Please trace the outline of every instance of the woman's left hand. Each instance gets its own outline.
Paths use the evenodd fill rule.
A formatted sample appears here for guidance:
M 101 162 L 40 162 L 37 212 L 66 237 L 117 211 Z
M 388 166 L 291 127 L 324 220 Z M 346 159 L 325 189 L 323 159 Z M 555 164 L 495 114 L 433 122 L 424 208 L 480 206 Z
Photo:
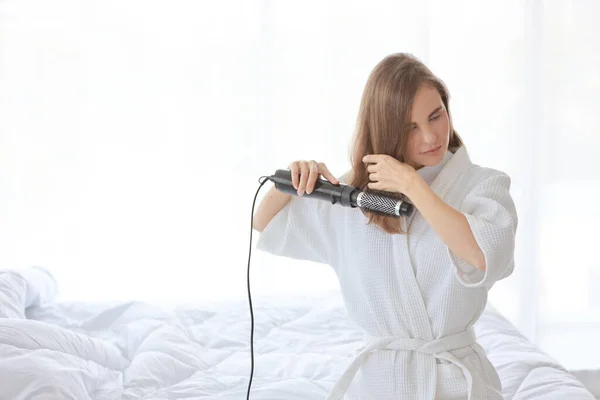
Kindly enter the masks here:
M 362 161 L 368 164 L 367 169 L 369 173 L 369 179 L 371 182 L 367 184 L 370 189 L 400 193 L 409 196 L 411 189 L 416 183 L 420 177 L 412 166 L 401 162 L 391 156 L 382 154 L 377 154 L 373 155 L 367 155 L 363 157 Z

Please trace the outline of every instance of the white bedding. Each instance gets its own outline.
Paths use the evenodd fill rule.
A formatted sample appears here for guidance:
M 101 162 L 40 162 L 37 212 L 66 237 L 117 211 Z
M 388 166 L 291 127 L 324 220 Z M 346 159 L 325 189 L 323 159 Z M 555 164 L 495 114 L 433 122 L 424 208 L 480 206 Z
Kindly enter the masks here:
M 137 302 L 116 304 L 55 303 L 56 285 L 51 276 L 42 269 L 31 268 L 18 271 L 0 271 L 0 400 L 91 399 L 209 399 L 232 400 L 245 399 L 249 370 L 249 311 L 246 303 L 197 307 L 181 306 L 168 309 Z M 318 298 L 304 299 L 285 298 L 255 299 L 255 344 L 256 366 L 251 399 L 276 400 L 322 400 L 360 345 L 361 335 L 347 318 L 337 293 Z M 521 336 L 507 320 L 489 306 L 477 326 L 478 339 L 500 374 L 506 399 L 595 399 L 578 380 Z

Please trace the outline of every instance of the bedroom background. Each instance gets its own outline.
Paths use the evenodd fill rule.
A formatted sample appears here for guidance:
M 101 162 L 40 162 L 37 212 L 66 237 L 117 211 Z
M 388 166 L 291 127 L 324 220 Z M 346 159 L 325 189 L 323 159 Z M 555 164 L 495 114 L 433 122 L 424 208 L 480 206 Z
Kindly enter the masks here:
M 348 168 L 348 150 L 361 92 L 371 68 L 387 54 L 407 50 L 420 58 L 449 85 L 454 122 L 475 162 L 506 171 L 513 178 L 513 193 L 520 215 L 515 273 L 493 289 L 489 300 L 528 337 L 569 369 L 600 368 L 600 263 L 596 253 L 598 224 L 600 124 L 597 108 L 600 85 L 600 3 L 594 0 L 426 1 L 278 1 L 274 0 L 178 1 L 63 1 L 3 0 L 0 9 L 0 267 L 40 265 L 52 270 L 59 284 L 59 300 L 143 300 L 155 302 L 205 302 L 244 299 L 252 200 L 260 177 L 301 158 L 323 160 L 338 177 Z M 288 292 L 309 295 L 338 289 L 335 277 L 327 267 L 281 259 L 255 251 L 252 256 L 253 295 Z

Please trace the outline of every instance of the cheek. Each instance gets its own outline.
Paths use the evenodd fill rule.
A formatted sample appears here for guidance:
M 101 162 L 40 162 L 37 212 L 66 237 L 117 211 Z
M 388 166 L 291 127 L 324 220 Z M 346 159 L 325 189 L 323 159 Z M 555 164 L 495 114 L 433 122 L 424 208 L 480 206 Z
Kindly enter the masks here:
M 446 135 L 447 136 L 449 135 L 449 131 L 450 125 L 447 115 L 445 115 L 445 117 L 438 120 L 435 125 L 435 131 L 438 136 L 442 136 Z

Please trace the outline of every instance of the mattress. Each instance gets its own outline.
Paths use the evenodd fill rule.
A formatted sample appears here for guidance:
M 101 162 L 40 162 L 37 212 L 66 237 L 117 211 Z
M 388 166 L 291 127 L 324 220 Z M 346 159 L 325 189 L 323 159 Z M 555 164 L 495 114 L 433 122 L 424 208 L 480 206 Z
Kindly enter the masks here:
M 216 304 L 153 305 L 141 302 L 111 303 L 55 302 L 57 284 L 49 273 L 39 267 L 13 271 L 0 271 L 0 400 L 48 399 L 98 400 L 119 399 L 186 399 L 237 400 L 245 398 L 250 370 L 249 337 L 250 322 L 248 304 L 242 301 Z M 323 399 L 361 344 L 362 333 L 347 318 L 339 292 L 306 298 L 283 296 L 255 299 L 255 369 L 251 399 L 276 400 L 302 400 Z M 490 305 L 476 327 L 477 337 L 500 374 L 506 399 L 595 399 L 581 383 L 550 357 L 539 350 L 525 338 Z

